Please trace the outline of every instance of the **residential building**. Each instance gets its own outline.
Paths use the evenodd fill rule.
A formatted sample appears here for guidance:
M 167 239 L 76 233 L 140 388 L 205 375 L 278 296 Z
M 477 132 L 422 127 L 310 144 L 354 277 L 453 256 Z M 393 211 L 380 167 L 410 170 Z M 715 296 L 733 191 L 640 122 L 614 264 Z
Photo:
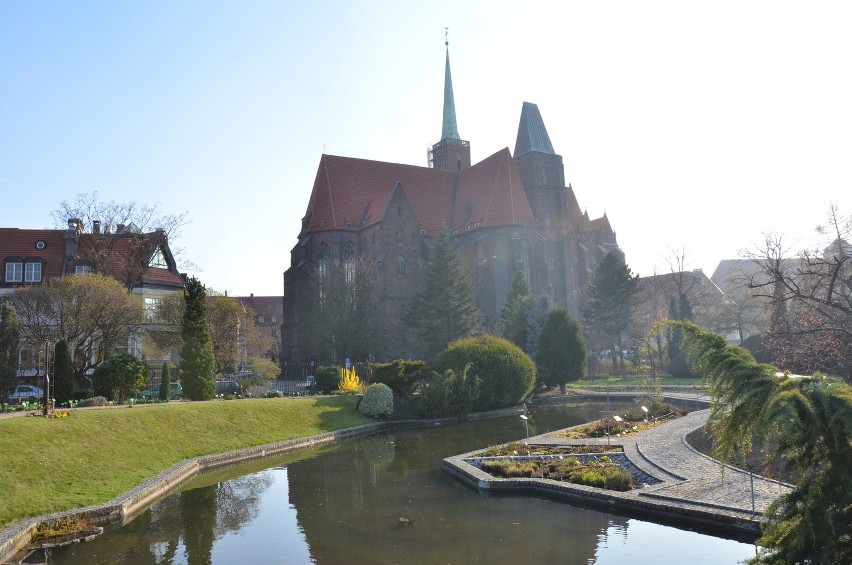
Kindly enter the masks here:
M 158 318 L 158 306 L 166 295 L 181 291 L 185 285 L 184 276 L 180 273 L 168 245 L 167 237 L 163 230 L 142 233 L 131 224 L 116 226 L 114 231 L 108 228 L 102 231 L 99 222 L 95 222 L 90 232 L 85 232 L 82 220 L 69 218 L 67 230 L 0 228 L 0 259 L 3 269 L 3 277 L 0 281 L 0 301 L 22 286 L 45 284 L 57 277 L 98 273 L 109 276 L 122 283 L 145 310 L 146 318 L 140 330 L 129 337 L 125 350 L 144 359 L 158 372 L 164 358 L 168 358 L 169 352 L 156 347 L 163 329 Z M 41 344 L 27 344 L 20 352 L 19 376 L 26 380 L 43 378 L 47 360 L 52 354 L 51 347 Z

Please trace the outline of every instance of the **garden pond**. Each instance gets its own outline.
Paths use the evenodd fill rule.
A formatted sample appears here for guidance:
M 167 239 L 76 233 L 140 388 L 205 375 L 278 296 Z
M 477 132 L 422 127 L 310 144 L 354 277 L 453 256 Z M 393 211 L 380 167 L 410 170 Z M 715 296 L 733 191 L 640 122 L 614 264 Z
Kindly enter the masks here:
M 599 419 L 605 402 L 554 405 L 532 409 L 526 421 L 516 416 L 388 433 L 340 442 L 202 475 L 174 494 L 164 498 L 124 526 L 113 526 L 93 541 L 52 550 L 46 563 L 152 564 L 311 563 L 455 563 L 565 563 L 576 564 L 659 563 L 733 564 L 756 554 L 751 544 L 526 495 L 507 497 L 483 497 L 440 469 L 443 458 Z

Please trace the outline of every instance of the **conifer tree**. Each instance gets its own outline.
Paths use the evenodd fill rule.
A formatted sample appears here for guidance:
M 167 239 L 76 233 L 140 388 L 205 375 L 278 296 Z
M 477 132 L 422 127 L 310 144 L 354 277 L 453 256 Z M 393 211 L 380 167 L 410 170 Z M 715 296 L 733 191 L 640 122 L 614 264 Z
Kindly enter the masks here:
M 476 303 L 476 294 L 473 282 L 452 242 L 449 230 L 443 226 L 436 235 L 435 242 L 425 276 L 425 288 L 414 296 L 403 315 L 403 322 L 424 341 L 429 356 L 433 357 L 445 348 L 450 342 L 477 334 L 481 331 L 481 316 Z
M 671 326 L 668 330 L 667 334 L 668 346 L 669 365 L 668 369 L 670 374 L 675 377 L 686 378 L 694 376 L 690 364 L 687 359 L 687 355 L 682 342 L 682 337 L 680 328 L 676 326 Z M 674 320 L 692 321 L 692 308 L 688 299 L 685 294 L 681 293 L 678 301 L 673 296 L 670 300 L 669 309 L 669 319 Z
M 527 344 L 528 324 L 528 315 L 533 305 L 534 301 L 531 288 L 523 272 L 517 272 L 514 278 L 505 304 L 501 312 L 501 320 L 503 337 L 521 348 L 525 348 Z
M 76 389 L 76 384 L 74 376 L 74 369 L 67 341 L 63 340 L 58 341 L 54 349 L 54 390 L 56 401 L 59 403 L 67 402 L 73 399 L 74 393 Z
M 610 337 L 613 363 L 613 368 L 617 369 L 619 360 L 622 373 L 624 369 L 622 341 L 624 332 L 631 326 L 635 298 L 638 288 L 639 275 L 633 275 L 620 252 L 609 252 L 594 271 L 589 286 L 585 304 L 582 309 L 584 323 L 591 329 L 599 331 Z
M 570 316 L 567 310 L 563 308 L 554 308 L 547 315 L 539 338 L 536 358 L 537 372 L 540 382 L 549 387 L 558 385 L 564 393 L 565 383 L 576 381 L 584 376 L 587 364 L 587 351 L 580 327 Z
M 8 396 L 15 390 L 18 364 L 18 356 L 20 345 L 20 324 L 14 307 L 4 302 L 0 308 L 0 405 L 5 411 L 5 406 Z
M 214 373 L 215 363 L 209 326 L 207 321 L 206 302 L 206 288 L 196 277 L 191 277 L 187 283 L 185 293 L 186 308 L 184 314 L 182 324 L 182 335 L 184 343 L 181 353 L 181 378 L 185 396 L 191 400 L 210 400 L 215 394 L 215 377 Z
M 169 368 L 168 363 L 164 362 L 161 371 L 161 380 L 159 392 L 159 399 L 163 401 L 168 401 L 171 393 L 170 388 L 170 372 Z

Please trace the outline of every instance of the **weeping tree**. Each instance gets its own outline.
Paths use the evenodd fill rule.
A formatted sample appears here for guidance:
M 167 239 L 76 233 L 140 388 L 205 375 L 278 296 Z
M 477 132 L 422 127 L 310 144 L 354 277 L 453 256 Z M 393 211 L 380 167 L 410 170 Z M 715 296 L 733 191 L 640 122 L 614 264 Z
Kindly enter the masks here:
M 63 339 L 58 342 L 54 349 L 54 389 L 56 401 L 62 403 L 72 400 L 76 389 L 76 382 L 74 376 L 74 369 L 72 360 L 67 342 Z
M 705 332 L 690 322 L 670 322 L 671 327 L 679 329 L 695 367 L 703 370 L 713 398 L 711 416 L 716 456 L 728 461 L 736 451 L 747 454 L 757 444 L 771 446 L 771 457 L 783 459 L 796 478 L 795 489 L 776 500 L 767 510 L 762 535 L 757 543 L 764 549 L 750 562 L 758 564 L 803 563 L 852 563 L 852 473 L 848 470 L 852 456 L 852 386 L 818 377 L 793 378 L 785 376 L 773 366 L 759 363 L 744 349 L 727 345 L 723 337 Z

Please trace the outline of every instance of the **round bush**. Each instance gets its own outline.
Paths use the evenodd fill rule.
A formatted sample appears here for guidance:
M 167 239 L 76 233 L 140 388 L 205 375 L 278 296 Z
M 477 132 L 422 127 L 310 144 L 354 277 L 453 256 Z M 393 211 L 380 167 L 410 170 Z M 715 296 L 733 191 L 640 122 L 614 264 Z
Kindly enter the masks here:
M 480 377 L 481 381 L 479 394 L 473 405 L 474 411 L 491 410 L 515 405 L 528 396 L 534 388 L 536 376 L 536 367 L 531 358 L 514 344 L 504 339 L 487 335 L 480 338 L 468 338 L 452 342 L 433 362 L 432 369 L 440 374 L 450 368 L 457 373 L 462 371 L 467 363 L 473 363 L 468 375 Z
M 364 415 L 370 417 L 387 417 L 391 415 L 393 411 L 393 394 L 391 389 L 387 385 L 380 383 L 369 385 L 366 390 L 358 408 L 359 412 Z
M 265 393 L 265 398 L 279 398 L 283 397 L 283 393 L 281 391 L 275 390 L 270 390 Z

